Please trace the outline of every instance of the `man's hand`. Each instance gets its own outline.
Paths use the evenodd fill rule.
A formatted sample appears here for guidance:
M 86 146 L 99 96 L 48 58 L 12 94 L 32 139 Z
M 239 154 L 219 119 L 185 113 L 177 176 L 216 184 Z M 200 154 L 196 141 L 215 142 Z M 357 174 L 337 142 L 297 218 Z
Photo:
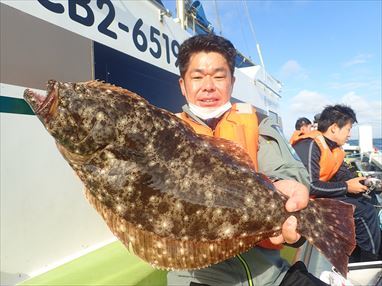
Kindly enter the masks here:
M 292 180 L 281 180 L 274 183 L 275 187 L 281 192 L 289 197 L 286 203 L 285 207 L 288 212 L 292 212 L 300 210 L 306 207 L 308 203 L 309 199 L 309 192 L 307 188 L 302 184 L 296 181 Z M 302 236 L 296 232 L 297 224 L 298 223 L 296 217 L 291 216 L 283 223 L 282 230 L 282 234 L 278 236 L 270 238 L 270 241 L 274 244 L 280 244 L 286 242 L 290 244 L 296 243 Z
M 358 194 L 356 193 L 361 193 L 367 191 L 368 187 L 360 183 L 361 179 L 362 180 L 368 179 L 365 177 L 357 177 L 352 179 L 351 179 L 347 181 L 346 182 L 348 188 L 348 192 L 351 193 Z

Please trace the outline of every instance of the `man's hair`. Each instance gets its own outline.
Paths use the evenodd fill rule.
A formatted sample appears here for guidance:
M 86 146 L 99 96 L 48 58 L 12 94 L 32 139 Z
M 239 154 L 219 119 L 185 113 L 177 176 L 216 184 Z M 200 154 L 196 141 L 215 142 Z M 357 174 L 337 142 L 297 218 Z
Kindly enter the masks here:
M 235 66 L 235 60 L 237 53 L 235 48 L 231 42 L 223 37 L 212 34 L 208 34 L 206 35 L 196 35 L 184 41 L 181 45 L 179 49 L 178 59 L 180 75 L 183 78 L 188 68 L 190 59 L 193 54 L 201 52 L 215 52 L 221 54 L 226 60 L 229 66 L 232 75 L 233 77 Z
M 308 119 L 304 117 L 302 117 L 298 119 L 295 124 L 295 128 L 296 130 L 300 130 L 300 128 L 306 125 L 309 125 L 313 123 Z
M 319 119 L 321 115 L 321 113 L 318 113 L 314 115 L 314 123 L 318 123 Z
M 337 124 L 339 128 L 341 128 L 350 122 L 351 123 L 357 122 L 356 115 L 352 108 L 349 107 L 345 105 L 335 105 L 333 106 L 327 106 L 322 112 L 318 121 L 318 130 L 322 132 L 326 132 L 331 125 L 335 123 Z

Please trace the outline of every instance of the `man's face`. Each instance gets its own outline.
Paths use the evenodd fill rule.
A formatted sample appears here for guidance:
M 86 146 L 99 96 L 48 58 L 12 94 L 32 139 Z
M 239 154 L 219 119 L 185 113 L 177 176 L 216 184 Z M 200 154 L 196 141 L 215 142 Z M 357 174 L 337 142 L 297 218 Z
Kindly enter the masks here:
M 231 96 L 232 91 L 235 78 L 231 74 L 227 61 L 221 54 L 214 52 L 200 52 L 192 55 L 190 59 L 188 68 L 183 78 L 180 78 L 179 81 L 182 93 L 186 98 L 187 102 L 202 107 L 214 109 L 223 105 L 229 101 Z
M 350 122 L 340 128 L 335 124 L 334 123 L 333 131 L 335 142 L 340 146 L 344 145 L 346 143 L 350 136 L 350 132 L 352 127 L 352 123 Z
M 312 124 L 306 124 L 308 125 L 304 125 L 299 129 L 305 134 L 306 134 L 310 132 L 311 132 L 312 128 Z

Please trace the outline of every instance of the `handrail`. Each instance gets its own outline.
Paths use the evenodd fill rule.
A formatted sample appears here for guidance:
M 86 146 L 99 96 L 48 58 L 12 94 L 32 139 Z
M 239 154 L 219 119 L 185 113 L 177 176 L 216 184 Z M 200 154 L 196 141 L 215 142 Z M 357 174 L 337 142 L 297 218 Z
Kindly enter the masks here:
M 154 0 L 148 0 L 159 9 L 161 10 L 161 15 L 165 15 L 169 17 L 173 17 L 172 16 L 171 12 L 162 5 L 156 1 Z

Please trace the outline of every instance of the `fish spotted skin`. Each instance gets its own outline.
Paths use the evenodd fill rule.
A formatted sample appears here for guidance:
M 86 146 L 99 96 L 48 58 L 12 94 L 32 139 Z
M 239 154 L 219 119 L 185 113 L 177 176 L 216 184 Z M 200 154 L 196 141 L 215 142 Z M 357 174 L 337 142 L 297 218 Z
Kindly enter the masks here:
M 62 154 L 83 181 L 87 198 L 102 216 L 111 229 L 129 249 L 156 267 L 168 269 L 192 269 L 201 268 L 225 260 L 249 249 L 261 240 L 280 234 L 281 225 L 290 214 L 284 208 L 286 197 L 277 191 L 266 177 L 256 172 L 251 160 L 245 151 L 230 141 L 195 134 L 192 128 L 171 113 L 153 106 L 137 95 L 125 89 L 97 81 L 78 83 L 65 83 L 50 81 L 48 87 L 48 96 L 44 101 L 28 89 L 23 95 L 48 131 L 55 139 Z M 312 243 L 316 245 L 341 272 L 346 275 L 347 259 L 355 244 L 353 209 L 350 205 L 326 199 L 310 201 L 308 208 L 294 214 L 298 220 L 298 230 Z

